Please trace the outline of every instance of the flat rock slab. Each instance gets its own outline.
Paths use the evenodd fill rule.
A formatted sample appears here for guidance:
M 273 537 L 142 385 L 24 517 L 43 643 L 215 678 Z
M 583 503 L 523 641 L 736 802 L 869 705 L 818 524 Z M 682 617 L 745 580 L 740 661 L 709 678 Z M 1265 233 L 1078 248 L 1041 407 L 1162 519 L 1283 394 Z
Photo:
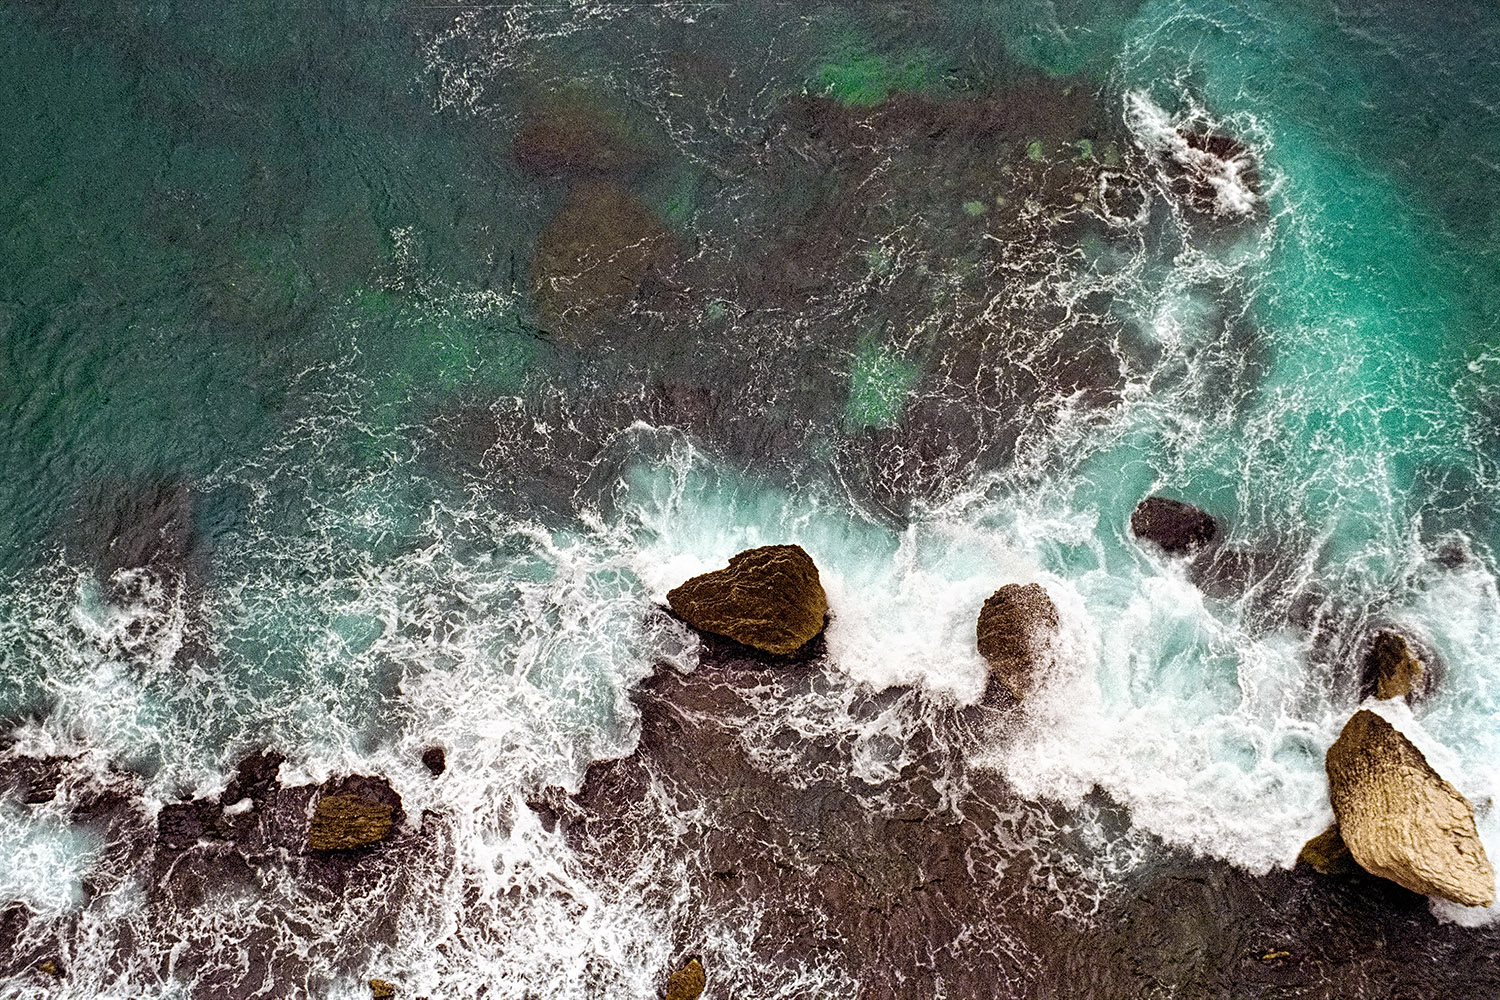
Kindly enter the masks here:
M 1470 802 L 1429 766 L 1422 752 L 1385 720 L 1369 710 L 1358 711 L 1325 756 L 1331 796 L 1340 832 L 1354 859 L 1366 870 L 1416 892 L 1437 896 L 1468 906 L 1487 906 L 1494 901 L 1495 875 L 1476 830 Z
M 775 545 L 750 549 L 735 555 L 725 569 L 694 577 L 668 593 L 668 601 L 673 611 L 698 630 L 723 636 L 760 651 L 782 656 L 792 655 L 823 631 L 829 605 L 814 562 L 799 545 Z
M 354 776 L 323 785 L 323 791 L 317 801 L 308 834 L 307 845 L 310 850 L 319 851 L 355 850 L 373 845 L 387 839 L 399 817 L 400 799 L 385 780 L 361 776 Z

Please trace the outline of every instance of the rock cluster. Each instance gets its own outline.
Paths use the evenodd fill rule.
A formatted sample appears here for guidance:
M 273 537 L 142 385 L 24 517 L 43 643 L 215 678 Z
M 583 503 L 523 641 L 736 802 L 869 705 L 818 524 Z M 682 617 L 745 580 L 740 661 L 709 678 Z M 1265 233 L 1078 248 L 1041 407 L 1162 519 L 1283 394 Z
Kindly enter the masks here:
M 1044 588 L 1037 583 L 1004 585 L 985 601 L 977 622 L 977 641 L 979 651 L 989 665 L 992 673 L 1017 699 L 1024 698 L 1036 684 L 1038 670 L 1059 628 L 1057 609 Z
M 733 557 L 726 568 L 692 578 L 667 594 L 670 609 L 698 630 L 724 636 L 746 646 L 778 656 L 793 655 L 823 631 L 829 605 L 814 562 L 799 545 L 773 545 L 746 550 Z
M 1358 711 L 1325 756 L 1330 792 L 1340 834 L 1354 860 L 1367 871 L 1420 893 L 1438 896 L 1468 906 L 1488 906 L 1494 901 L 1495 875 L 1476 830 L 1471 804 L 1427 763 L 1424 755 L 1387 721 L 1369 710 Z

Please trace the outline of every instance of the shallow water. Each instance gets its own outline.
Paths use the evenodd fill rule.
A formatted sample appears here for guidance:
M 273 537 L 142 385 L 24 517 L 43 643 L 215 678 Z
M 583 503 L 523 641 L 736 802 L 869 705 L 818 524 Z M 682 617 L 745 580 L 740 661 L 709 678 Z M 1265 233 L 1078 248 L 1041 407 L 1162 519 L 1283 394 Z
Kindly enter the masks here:
M 883 995 L 872 952 L 769 941 L 756 893 L 704 904 L 719 816 L 707 791 L 628 804 L 650 841 L 625 864 L 590 839 L 548 828 L 527 804 L 550 787 L 578 793 L 594 760 L 677 779 L 642 741 L 641 684 L 667 663 L 703 684 L 737 667 L 659 609 L 668 589 L 750 545 L 796 541 L 818 562 L 833 611 L 821 654 L 759 693 L 729 763 L 882 815 L 939 768 L 928 820 L 980 810 L 993 937 L 951 956 L 1002 955 L 1004 996 L 1056 996 L 1091 955 L 1078 995 L 1425 996 L 1418 973 L 1358 955 L 1359 927 L 1408 938 L 1444 955 L 1443 990 L 1484 990 L 1491 915 L 1289 874 L 1301 844 L 1332 820 L 1322 756 L 1361 697 L 1360 662 L 1372 628 L 1401 627 L 1439 667 L 1435 693 L 1392 717 L 1474 804 L 1490 851 L 1500 850 L 1500 698 L 1495 385 L 1500 88 L 1494 11 L 1235 3 L 741 5 L 553 3 L 464 8 L 394 2 L 205 13 L 189 6 L 0 5 L 0 341 L 0 708 L 17 758 L 67 758 L 55 800 L 0 802 L 0 996 L 366 996 L 372 975 L 432 997 L 652 995 L 680 957 L 703 954 L 713 993 Z M 280 751 L 287 787 L 352 773 L 388 776 L 408 817 L 400 843 L 350 874 L 269 849 L 248 877 L 216 855 L 212 878 L 166 873 L 150 842 L 161 804 L 220 793 L 243 756 Z M 991 719 L 972 622 L 996 586 L 1043 582 L 1063 621 L 1054 670 L 1037 696 Z M 1158 491 L 1204 506 L 1226 526 L 1225 557 L 1206 573 L 1141 546 L 1125 527 L 1137 501 Z M 517 130 L 574 113 L 624 137 L 623 161 L 570 178 L 527 169 Z M 1333 928 L 1319 960 L 1256 958 L 1277 901 Z M 546 269 L 572 238 L 613 246 L 625 293 Z M 1193 128 L 1235 138 L 1247 155 L 1197 188 L 1182 167 Z M 425 747 L 444 746 L 450 769 L 435 781 L 419 763 Z M 1185 885 L 1219 885 L 1222 898 L 1175 904 Z

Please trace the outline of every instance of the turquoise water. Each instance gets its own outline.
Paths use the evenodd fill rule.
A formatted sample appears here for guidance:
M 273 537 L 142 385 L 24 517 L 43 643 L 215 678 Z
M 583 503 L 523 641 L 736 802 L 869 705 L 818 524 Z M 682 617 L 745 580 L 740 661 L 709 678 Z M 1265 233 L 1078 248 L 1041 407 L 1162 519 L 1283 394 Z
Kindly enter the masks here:
M 458 875 L 433 875 L 432 906 L 402 911 L 400 943 L 333 945 L 289 882 L 266 888 L 313 970 L 298 985 L 329 998 L 361 995 L 363 978 L 400 965 L 416 990 L 649 994 L 681 907 L 663 900 L 671 866 L 594 886 L 521 805 L 540 786 L 578 787 L 589 761 L 629 753 L 638 732 L 629 692 L 661 660 L 696 663 L 697 639 L 652 610 L 669 588 L 751 544 L 800 541 L 822 567 L 831 602 L 829 668 L 853 686 L 916 685 L 941 706 L 977 703 L 987 674 L 971 643 L 974 612 L 1001 582 L 1046 582 L 1065 624 L 1057 677 L 1000 738 L 974 753 L 1031 798 L 1077 805 L 1097 786 L 1128 809 L 1139 832 L 1258 873 L 1285 866 L 1330 817 L 1321 756 L 1358 700 L 1360 643 L 1376 624 L 1399 624 L 1439 656 L 1443 685 L 1402 724 L 1476 803 L 1500 792 L 1500 602 L 1496 590 L 1500 203 L 1500 16 L 1490 9 L 1322 8 L 1272 3 L 699 5 L 522 4 L 462 9 L 396 2 L 203 12 L 192 6 L 0 5 L 0 259 L 0 712 L 21 746 L 133 775 L 151 803 L 218 789 L 244 753 L 271 744 L 298 776 L 388 773 L 412 816 L 441 813 Z M 561 96 L 597 108 L 644 153 L 613 181 L 668 248 L 626 298 L 579 332 L 533 295 L 539 256 L 572 182 L 525 172 L 513 151 L 516 131 Z M 104 850 L 90 830 L 13 802 L 0 817 L 0 895 L 89 932 L 70 946 L 78 996 L 192 995 L 192 985 L 144 957 L 171 947 L 140 927 L 139 882 L 84 892 Z M 1152 491 L 1205 506 L 1252 557 L 1247 578 L 1214 592 L 1128 536 L 1129 511 Z M 1189 124 L 1235 136 L 1261 173 L 1247 211 L 1206 219 L 1172 191 L 1172 139 Z M 448 746 L 453 772 L 436 788 L 415 761 L 427 744 Z M 1103 176 L 1135 184 L 1142 211 L 1108 212 Z M 539 893 L 508 911 L 507 891 L 556 882 L 587 906 Z M 246 939 L 253 919 L 194 915 L 230 942 Z M 724 931 L 721 965 L 752 968 L 748 945 Z M 443 936 L 502 911 L 511 933 Z M 815 962 L 776 990 L 839 981 Z M 131 546 L 172 555 L 134 565 Z M 0 995 L 31 995 L 17 972 Z

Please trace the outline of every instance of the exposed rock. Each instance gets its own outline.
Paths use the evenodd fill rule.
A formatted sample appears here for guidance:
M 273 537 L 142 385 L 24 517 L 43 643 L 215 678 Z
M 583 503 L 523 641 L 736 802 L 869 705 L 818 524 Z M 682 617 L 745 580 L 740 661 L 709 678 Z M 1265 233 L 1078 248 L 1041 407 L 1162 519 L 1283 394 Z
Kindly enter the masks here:
M 279 770 L 286 757 L 275 750 L 264 750 L 242 760 L 232 778 L 218 800 L 222 806 L 232 806 L 247 797 L 258 805 L 263 804 L 269 794 L 278 787 Z
M 1366 870 L 1420 893 L 1442 897 L 1469 906 L 1489 905 L 1494 900 L 1495 874 L 1476 832 L 1471 803 L 1429 766 L 1421 751 L 1382 718 L 1369 710 L 1358 711 L 1325 756 L 1332 800 L 1341 833 L 1354 859 Z
M 978 618 L 977 637 L 979 651 L 989 665 L 992 673 L 1018 700 L 1030 692 L 1036 681 L 1036 671 L 1059 627 L 1056 607 L 1041 584 L 1006 584 L 985 601 Z
M 221 839 L 226 831 L 222 808 L 216 804 L 202 800 L 195 800 L 187 803 L 170 803 L 162 807 L 157 819 L 157 839 L 159 845 L 169 851 L 182 851 L 194 846 L 204 839 Z
M 348 778 L 331 781 L 322 786 L 307 837 L 307 848 L 316 851 L 345 851 L 368 847 L 385 840 L 400 817 L 400 799 L 386 780 L 356 775 Z
M 704 968 L 699 959 L 695 957 L 669 977 L 665 992 L 665 1000 L 696 1000 L 702 993 L 706 985 L 706 976 Z
M 1168 172 L 1172 189 L 1192 209 L 1202 214 L 1226 218 L 1243 217 L 1250 213 L 1258 201 L 1261 186 L 1258 166 L 1249 147 L 1238 140 L 1223 134 L 1200 128 L 1183 128 L 1178 130 L 1178 141 L 1171 145 Z
M 425 749 L 420 760 L 435 778 L 446 770 L 446 755 L 443 748 L 435 746 Z
M 667 594 L 671 609 L 696 629 L 728 637 L 739 643 L 775 655 L 790 656 L 822 632 L 829 605 L 815 565 L 805 551 L 798 545 L 773 545 L 746 550 L 732 557 L 727 568 L 692 578 Z
M 1211 543 L 1218 537 L 1219 527 L 1214 518 L 1199 508 L 1181 501 L 1161 496 L 1151 496 L 1140 502 L 1131 517 L 1131 529 L 1136 536 L 1154 542 L 1167 552 L 1173 554 L 1190 553 Z
M 53 800 L 62 781 L 67 758 L 18 756 L 0 762 L 0 788 L 13 790 L 24 803 L 32 805 L 41 804 Z
M 540 236 L 532 267 L 532 286 L 535 303 L 545 328 L 566 341 L 581 342 L 598 333 L 600 325 L 623 311 L 635 297 L 648 275 L 665 264 L 671 241 L 664 227 L 636 197 L 615 183 L 589 180 L 574 186 L 561 209 Z
M 554 96 L 531 111 L 514 139 L 513 150 L 516 161 L 522 170 L 535 176 L 582 176 L 632 172 L 649 163 L 654 158 L 644 145 L 636 140 L 620 118 L 602 109 L 581 93 L 572 92 Z
M 1420 697 L 1426 691 L 1427 671 L 1405 637 L 1396 632 L 1381 631 L 1376 634 L 1365 661 L 1365 675 L 1374 681 L 1376 698 L 1381 699 Z
M 53 977 L 60 978 L 64 975 L 64 970 L 60 963 L 54 958 L 47 958 L 38 963 L 37 968 L 39 972 Z
M 367 982 L 371 990 L 372 997 L 378 1000 L 384 1000 L 395 997 L 397 993 L 395 985 L 387 981 L 379 979 L 372 979 Z
M 1342 875 L 1357 871 L 1358 867 L 1342 838 L 1337 823 L 1331 825 L 1322 833 L 1309 840 L 1300 851 L 1297 860 L 1309 864 L 1315 871 L 1325 875 Z

